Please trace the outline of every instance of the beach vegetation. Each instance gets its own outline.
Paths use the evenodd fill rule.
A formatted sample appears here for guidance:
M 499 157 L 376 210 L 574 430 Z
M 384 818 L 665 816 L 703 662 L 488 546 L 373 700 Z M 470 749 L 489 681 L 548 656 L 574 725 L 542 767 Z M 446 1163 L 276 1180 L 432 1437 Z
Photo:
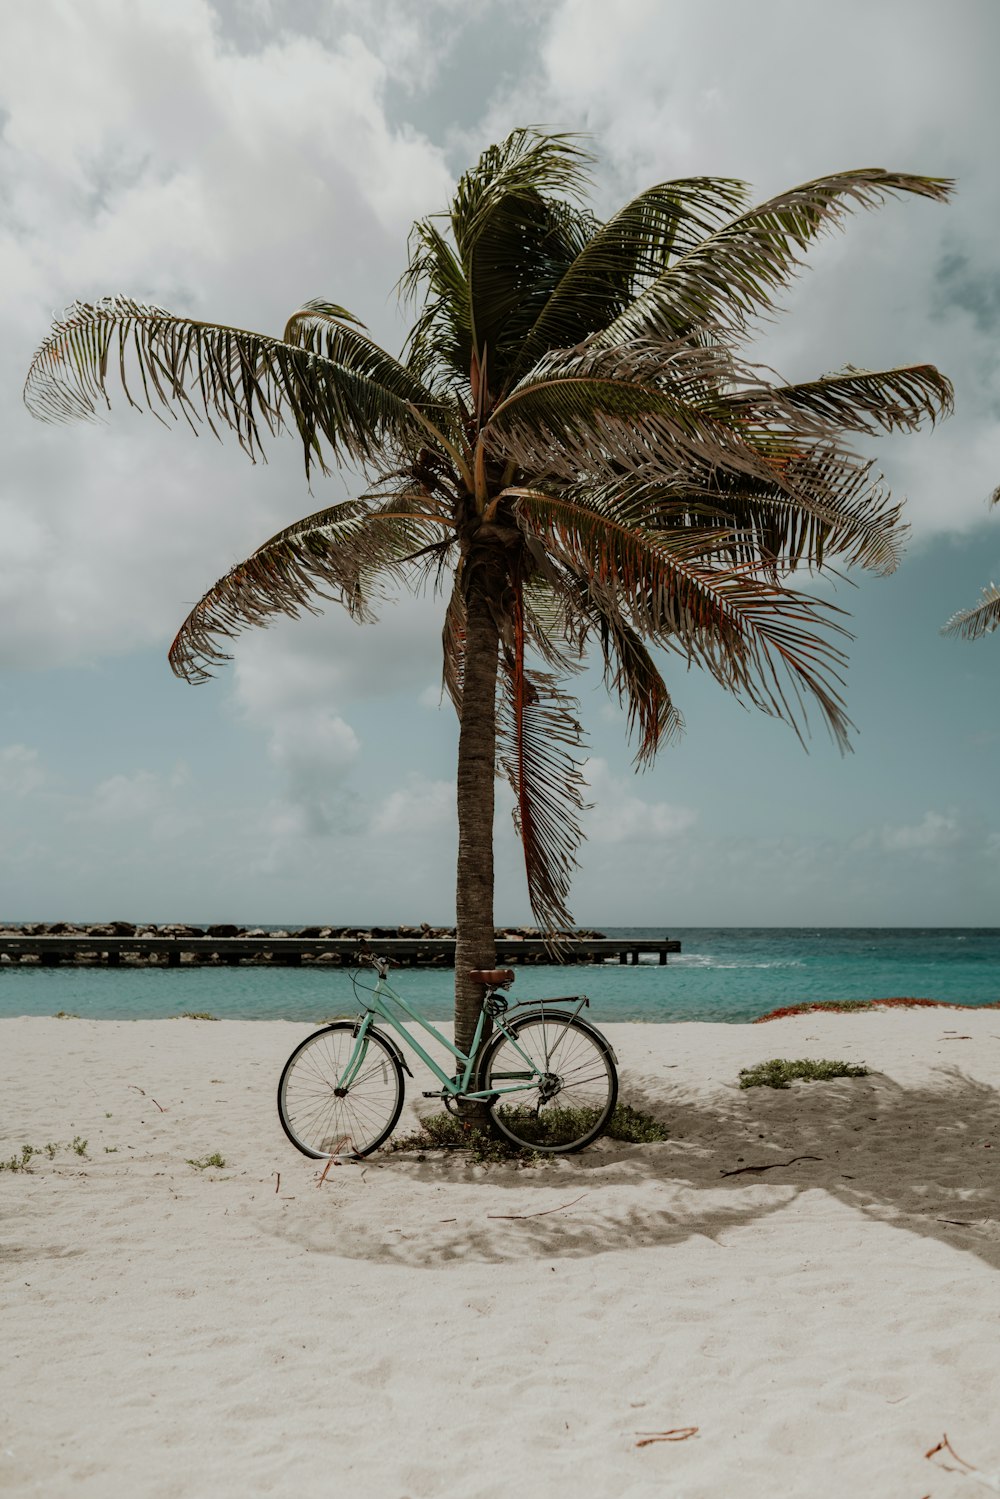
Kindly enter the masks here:
M 80 1016 L 73 1012 L 68 1012 L 62 1010 L 56 1012 L 53 1018 L 65 1019 L 76 1018 L 80 1018 Z
M 837 1060 L 821 1060 L 807 1059 L 791 1060 L 778 1058 L 765 1061 L 739 1072 L 739 1088 L 766 1087 L 785 1090 L 794 1081 L 825 1081 L 840 1077 L 860 1077 L 868 1075 L 869 1069 L 865 1066 Z
M 214 1015 L 209 1012 L 182 1012 L 178 1015 L 169 1018 L 185 1018 L 198 1021 L 218 1021 L 219 1017 Z
M 86 1154 L 88 1141 L 77 1134 L 72 1141 L 61 1144 L 57 1142 L 48 1142 L 43 1148 L 27 1144 L 22 1145 L 20 1154 L 0 1162 L 0 1169 L 13 1172 L 31 1170 L 33 1158 L 44 1155 L 52 1161 L 60 1150 L 71 1150 L 81 1156 Z
M 187 1158 L 187 1163 L 199 1171 L 211 1168 L 222 1169 L 227 1165 L 226 1160 L 218 1151 L 198 1159 Z
M 417 1131 L 392 1139 L 387 1148 L 393 1152 L 424 1152 L 432 1150 L 458 1150 L 466 1152 L 473 1163 L 499 1163 L 512 1161 L 523 1165 L 538 1164 L 544 1158 L 529 1147 L 520 1147 L 490 1130 L 446 1112 L 425 1117 Z M 603 1132 L 605 1138 L 631 1143 L 652 1143 L 669 1139 L 669 1134 L 664 1123 L 652 1115 L 628 1105 L 617 1104 Z M 560 1110 L 559 1130 L 582 1136 L 591 1125 L 590 1111 L 584 1109 Z
M 572 922 L 568 900 L 586 802 L 584 737 L 570 683 L 590 652 L 623 709 L 640 769 L 683 729 L 666 668 L 699 666 L 744 703 L 789 722 L 804 744 L 813 712 L 845 749 L 851 729 L 842 695 L 844 614 L 795 577 L 853 565 L 888 574 L 900 553 L 900 515 L 870 463 L 851 449 L 847 434 L 913 430 L 951 410 L 951 384 L 932 366 L 840 371 L 793 383 L 746 362 L 742 351 L 821 233 L 900 195 L 945 201 L 949 181 L 876 169 L 849 170 L 795 187 L 753 207 L 745 183 L 717 176 L 662 182 L 643 190 L 603 223 L 587 205 L 593 159 L 576 137 L 517 128 L 462 175 L 448 208 L 414 223 L 401 290 L 414 309 L 413 326 L 399 358 L 377 346 L 355 314 L 323 297 L 302 303 L 276 337 L 174 313 L 119 295 L 78 303 L 56 322 L 28 369 L 26 405 L 45 421 L 100 417 L 118 386 L 130 406 L 163 411 L 192 429 L 232 435 L 252 461 L 283 431 L 299 438 L 308 481 L 342 465 L 361 473 L 360 493 L 283 528 L 210 588 L 183 621 L 168 655 L 175 674 L 193 683 L 209 678 L 242 630 L 339 602 L 357 622 L 374 619 L 380 601 L 399 584 L 443 590 L 443 688 L 459 716 L 455 1043 L 468 1051 L 484 992 L 470 971 L 495 967 L 493 829 L 496 772 L 509 780 L 533 917 L 554 946 Z
M 6 1160 L 0 1160 L 0 1171 L 8 1171 L 13 1173 L 31 1170 L 31 1159 L 38 1153 L 37 1148 L 27 1144 L 23 1144 L 19 1155 L 15 1154 Z

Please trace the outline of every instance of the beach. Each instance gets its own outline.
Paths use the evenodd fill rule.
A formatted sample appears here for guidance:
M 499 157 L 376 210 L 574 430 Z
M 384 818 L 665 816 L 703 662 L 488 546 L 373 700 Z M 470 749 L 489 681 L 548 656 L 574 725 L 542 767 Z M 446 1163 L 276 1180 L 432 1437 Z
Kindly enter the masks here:
M 5 1393 L 0 1412 L 0 1493 L 145 1498 L 346 1493 L 364 1499 L 498 1499 L 513 1492 L 625 1499 L 785 1495 L 923 1499 L 1000 1492 L 1000 1095 L 1000 1012 L 946 1008 L 801 1015 L 764 1024 L 609 1025 L 626 1101 L 663 1119 L 671 1138 L 642 1146 L 604 1140 L 580 1155 L 528 1167 L 471 1164 L 456 1155 L 388 1153 L 323 1169 L 291 1148 L 278 1125 L 274 1095 L 283 1060 L 310 1026 L 276 1021 L 13 1019 L 0 1021 L 0 1160 L 17 1163 L 31 1144 L 28 1169 L 0 1171 L 0 1235 Z M 774 1089 L 737 1087 L 740 1069 L 776 1056 L 866 1063 L 870 1075 Z M 427 1082 L 416 1067 L 398 1134 L 414 1128 Z

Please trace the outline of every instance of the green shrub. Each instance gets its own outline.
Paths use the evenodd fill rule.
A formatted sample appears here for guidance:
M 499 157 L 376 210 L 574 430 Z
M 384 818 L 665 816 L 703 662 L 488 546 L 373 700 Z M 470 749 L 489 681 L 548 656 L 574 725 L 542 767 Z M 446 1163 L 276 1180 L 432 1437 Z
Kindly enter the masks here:
M 741 1089 L 763 1086 L 779 1089 L 786 1089 L 792 1081 L 818 1081 L 841 1077 L 858 1077 L 868 1075 L 869 1069 L 863 1065 L 858 1065 L 836 1060 L 831 1061 L 807 1059 L 791 1060 L 778 1058 L 766 1061 L 740 1071 L 739 1082 Z
M 497 1133 L 464 1124 L 462 1120 L 446 1112 L 426 1117 L 418 1131 L 392 1139 L 389 1146 L 390 1151 L 417 1152 L 439 1149 L 469 1151 L 471 1162 L 478 1163 L 519 1162 L 523 1164 L 537 1164 L 539 1152 L 529 1147 L 520 1147 Z M 666 1140 L 670 1137 L 663 1123 L 652 1116 L 630 1106 L 619 1104 L 615 1108 L 603 1137 L 630 1143 L 647 1143 Z M 549 1119 L 558 1126 L 560 1136 L 568 1131 L 578 1136 L 586 1131 L 596 1117 L 595 1111 L 579 1109 L 560 1109 L 555 1119 L 549 1110 Z M 537 1144 L 544 1144 L 546 1132 L 544 1121 L 540 1121 Z M 531 1128 L 529 1121 L 522 1119 L 517 1127 L 526 1132 Z
M 6 1170 L 12 1172 L 29 1171 L 32 1157 L 38 1153 L 37 1148 L 26 1144 L 22 1146 L 20 1156 L 15 1155 L 5 1161 L 0 1161 L 0 1171 Z

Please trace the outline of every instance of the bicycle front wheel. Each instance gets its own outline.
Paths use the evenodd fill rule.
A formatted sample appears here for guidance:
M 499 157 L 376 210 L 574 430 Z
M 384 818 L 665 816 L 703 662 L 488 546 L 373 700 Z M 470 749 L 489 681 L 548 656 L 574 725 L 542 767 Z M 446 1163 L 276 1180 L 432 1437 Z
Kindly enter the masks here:
M 376 1031 L 370 1028 L 364 1042 L 364 1052 L 349 1083 L 343 1085 L 356 1049 L 355 1022 L 335 1022 L 312 1034 L 293 1051 L 283 1068 L 278 1089 L 279 1119 L 288 1138 L 304 1154 L 315 1159 L 352 1153 L 363 1156 L 375 1151 L 393 1131 L 401 1113 L 404 1095 L 402 1068 L 392 1046 Z
M 570 1153 L 581 1150 L 604 1131 L 617 1102 L 618 1080 L 613 1053 L 607 1040 L 587 1022 L 553 1012 L 529 1013 L 509 1023 L 507 1034 L 499 1030 L 487 1044 L 480 1063 L 477 1090 L 497 1094 L 489 1109 L 494 1123 L 502 1134 L 519 1146 L 550 1153 Z

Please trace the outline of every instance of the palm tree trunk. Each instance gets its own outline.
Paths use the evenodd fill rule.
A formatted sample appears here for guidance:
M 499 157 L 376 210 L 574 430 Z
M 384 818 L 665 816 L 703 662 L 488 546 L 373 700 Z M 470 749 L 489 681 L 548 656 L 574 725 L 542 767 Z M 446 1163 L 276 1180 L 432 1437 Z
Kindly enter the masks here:
M 483 987 L 468 978 L 469 969 L 495 967 L 493 837 L 496 742 L 496 686 L 499 637 L 495 617 L 485 593 L 471 588 L 467 603 L 464 673 L 457 776 L 458 846 L 456 903 L 455 1006 L 455 1044 L 467 1052 L 471 1046 L 483 996 Z

